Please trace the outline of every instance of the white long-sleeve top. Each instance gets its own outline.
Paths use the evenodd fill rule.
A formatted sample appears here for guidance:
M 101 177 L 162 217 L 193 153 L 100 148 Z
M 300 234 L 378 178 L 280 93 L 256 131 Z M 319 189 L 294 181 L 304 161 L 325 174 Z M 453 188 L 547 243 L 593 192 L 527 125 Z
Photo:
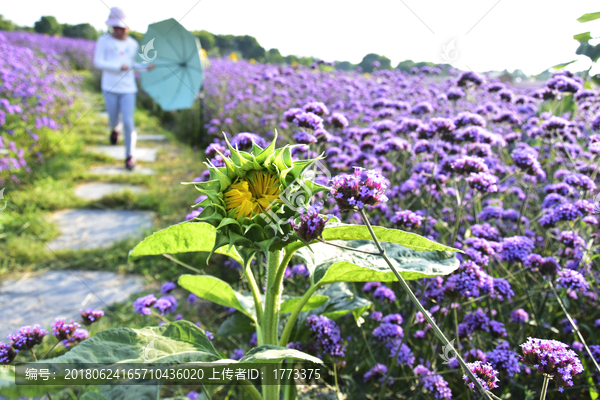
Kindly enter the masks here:
M 142 64 L 135 61 L 135 57 L 138 51 L 138 42 L 134 39 L 128 36 L 125 41 L 114 38 L 111 34 L 103 34 L 97 41 L 94 56 L 94 66 L 102 71 L 101 86 L 101 90 L 119 94 L 128 93 L 137 93 L 137 86 L 135 80 L 134 69 L 142 71 L 147 70 L 147 64 Z M 124 64 L 129 66 L 128 70 L 122 72 L 121 67 Z

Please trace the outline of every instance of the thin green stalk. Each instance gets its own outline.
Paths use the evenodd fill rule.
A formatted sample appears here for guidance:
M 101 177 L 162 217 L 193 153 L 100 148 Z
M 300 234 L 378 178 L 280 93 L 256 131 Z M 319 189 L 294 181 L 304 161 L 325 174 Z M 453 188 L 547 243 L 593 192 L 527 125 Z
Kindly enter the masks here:
M 547 393 L 547 391 L 549 384 L 550 377 L 548 375 L 544 374 L 544 380 L 541 392 L 540 399 L 541 400 L 545 400 Z
M 163 256 L 172 261 L 178 264 L 195 272 L 199 274 L 204 274 L 204 271 L 200 270 L 189 265 L 185 263 L 178 260 L 169 254 L 164 253 Z
M 577 325 L 573 320 L 571 316 L 567 310 L 561 298 L 555 289 L 553 284 L 549 279 L 548 281 L 549 285 L 556 298 L 567 318 L 571 326 L 573 331 L 579 339 L 584 346 L 589 357 L 592 361 L 598 372 L 600 372 L 600 367 L 592 354 L 592 353 L 582 335 Z
M 248 280 L 249 284 L 254 300 L 257 319 L 257 323 L 259 326 L 262 322 L 263 308 L 260 295 L 260 291 L 252 272 L 250 265 L 250 262 L 248 262 L 245 268 L 245 273 Z
M 434 332 L 447 348 L 449 348 L 453 350 L 457 359 L 463 370 L 475 384 L 483 396 L 489 400 L 492 400 L 489 394 L 481 384 L 475 375 L 470 371 L 465 362 L 457 350 L 453 347 L 427 311 L 419 301 L 414 294 L 405 280 L 398 272 L 391 262 L 373 230 L 364 210 L 360 210 L 361 216 L 371 235 L 381 255 L 397 278 L 403 288 L 419 311 L 423 314 L 425 318 L 432 328 Z
M 244 380 L 239 382 L 250 395 L 253 400 L 263 400 L 263 398 L 257 389 L 253 384 L 249 382 Z
M 358 252 L 365 254 L 378 256 L 380 254 L 378 253 L 370 252 L 352 248 L 347 246 L 336 244 L 332 242 L 326 241 L 322 239 L 316 239 L 319 241 L 325 244 L 335 247 L 343 249 L 350 250 Z
M 336 392 L 336 397 L 337 399 L 341 399 L 342 398 L 340 393 L 338 383 L 337 372 L 336 363 L 333 364 L 334 370 L 334 380 Z
M 56 341 L 58 342 L 54 344 L 52 348 L 45 353 L 41 358 L 41 360 L 45 359 L 47 355 L 51 353 L 56 347 L 59 343 L 61 343 L 60 341 Z
M 292 312 L 290 316 L 287 321 L 282 334 L 279 342 L 279 346 L 284 347 L 287 345 L 292 330 L 294 326 L 298 316 L 304 306 L 310 298 L 318 288 L 318 285 L 312 285 L 302 297 L 300 301 Z

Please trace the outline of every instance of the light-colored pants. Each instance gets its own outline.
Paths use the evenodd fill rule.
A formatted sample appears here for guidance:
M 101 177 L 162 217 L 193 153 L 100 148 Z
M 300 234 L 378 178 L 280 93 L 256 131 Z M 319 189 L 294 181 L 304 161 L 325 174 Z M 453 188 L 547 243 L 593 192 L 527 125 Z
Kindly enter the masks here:
M 119 123 L 119 114 L 121 114 L 124 130 L 126 157 L 134 156 L 137 136 L 134 123 L 134 115 L 136 100 L 136 93 L 122 93 L 122 94 L 103 91 L 105 106 L 109 116 L 109 121 L 111 129 L 115 129 Z

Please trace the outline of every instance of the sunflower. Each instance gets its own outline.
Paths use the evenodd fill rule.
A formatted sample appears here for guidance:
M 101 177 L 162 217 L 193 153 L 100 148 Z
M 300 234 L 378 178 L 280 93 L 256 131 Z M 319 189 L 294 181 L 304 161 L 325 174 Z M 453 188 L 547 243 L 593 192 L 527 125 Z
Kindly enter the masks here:
M 230 186 L 228 190 L 224 193 L 226 210 L 228 211 L 235 210 L 235 219 L 240 220 L 244 217 L 250 217 L 254 214 L 259 214 L 262 212 L 267 212 L 273 204 L 281 202 L 280 195 L 281 191 L 278 179 L 274 174 L 263 171 L 251 171 L 247 176 L 238 182 Z
M 211 163 L 207 164 L 210 174 L 209 180 L 205 182 L 191 182 L 207 198 L 198 204 L 203 210 L 194 220 L 210 223 L 218 229 L 214 250 L 227 244 L 256 250 L 269 251 L 274 249 L 283 248 L 286 244 L 298 239 L 289 221 L 300 216 L 299 210 L 309 204 L 310 200 L 316 193 L 330 189 L 305 179 L 304 173 L 316 160 L 293 160 L 291 154 L 292 146 L 275 149 L 276 135 L 273 141 L 264 148 L 253 142 L 251 149 L 247 152 L 232 147 L 225 137 L 231 155 L 228 157 L 219 152 L 224 161 L 224 167 L 217 167 Z

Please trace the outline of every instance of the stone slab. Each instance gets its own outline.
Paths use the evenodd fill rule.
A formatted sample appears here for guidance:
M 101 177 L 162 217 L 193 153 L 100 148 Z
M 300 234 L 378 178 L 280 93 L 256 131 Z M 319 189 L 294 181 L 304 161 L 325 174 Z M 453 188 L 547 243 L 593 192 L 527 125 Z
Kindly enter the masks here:
M 153 211 L 120 210 L 68 209 L 56 212 L 51 215 L 50 220 L 58 225 L 61 233 L 59 237 L 48 243 L 48 247 L 52 250 L 101 248 L 109 247 L 115 242 L 130 237 L 140 237 L 144 230 L 153 227 Z
M 64 271 L 50 271 L 35 275 L 27 274 L 18 280 L 3 280 L 0 291 L 0 341 L 4 340 L 8 334 L 17 331 L 21 326 L 39 324 L 47 330 L 56 317 L 79 319 L 79 309 L 91 307 L 106 310 L 108 306 L 114 303 L 126 301 L 131 295 L 144 290 L 143 277 L 135 275 L 122 275 L 111 272 L 91 271 Z
M 107 195 L 122 192 L 128 190 L 134 193 L 140 193 L 147 192 L 147 189 L 139 186 L 124 184 L 98 182 L 93 182 L 80 185 L 75 188 L 74 193 L 79 197 L 88 200 L 98 200 Z
M 90 149 L 93 153 L 103 154 L 118 160 L 125 160 L 125 146 L 97 146 Z M 138 161 L 149 162 L 154 162 L 156 161 L 158 149 L 152 148 L 143 148 L 137 147 L 135 150 L 135 154 L 134 158 Z
M 168 138 L 164 135 L 157 134 L 151 135 L 153 134 L 149 134 L 147 135 L 138 135 L 137 138 L 138 141 L 166 141 L 167 139 Z
M 89 169 L 89 172 L 98 175 L 130 175 L 134 174 L 145 175 L 155 175 L 156 171 L 150 168 L 136 166 L 134 170 L 132 171 L 127 170 L 124 166 L 97 166 Z

